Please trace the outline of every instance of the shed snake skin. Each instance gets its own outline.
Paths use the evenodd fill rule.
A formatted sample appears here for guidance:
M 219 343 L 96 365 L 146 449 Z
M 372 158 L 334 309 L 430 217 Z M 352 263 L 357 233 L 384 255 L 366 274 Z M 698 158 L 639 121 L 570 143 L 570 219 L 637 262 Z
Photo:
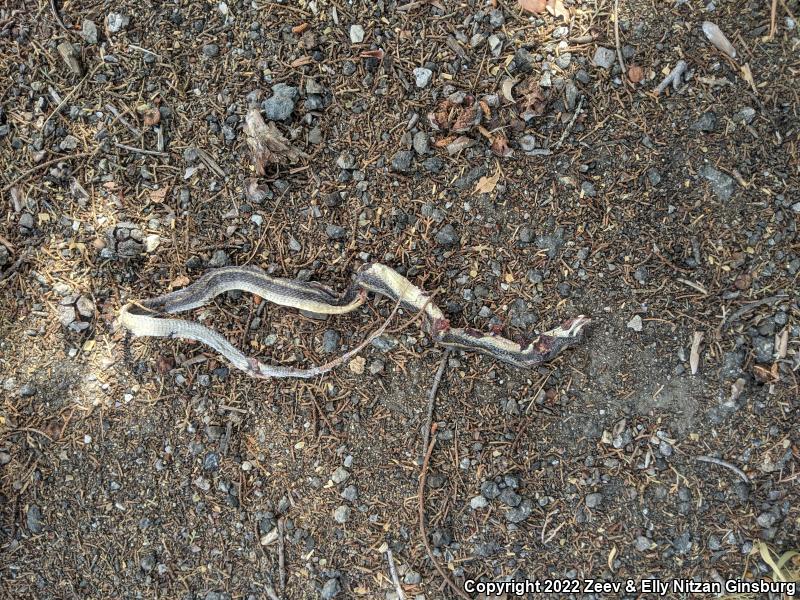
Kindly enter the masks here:
M 303 369 L 267 364 L 245 355 L 219 333 L 199 323 L 165 316 L 199 308 L 226 291 L 240 290 L 254 294 L 272 303 L 323 315 L 347 313 L 362 305 L 369 291 L 384 296 L 395 302 L 393 314 L 400 308 L 421 316 L 423 329 L 436 343 L 446 347 L 478 352 L 517 367 L 532 368 L 552 359 L 563 350 L 576 344 L 582 339 L 583 329 L 592 320 L 582 315 L 573 318 L 527 342 L 519 343 L 492 333 L 485 333 L 469 328 L 454 328 L 441 310 L 431 301 L 431 297 L 392 268 L 379 263 L 370 263 L 359 269 L 347 290 L 341 296 L 322 284 L 269 276 L 262 269 L 252 266 L 227 267 L 210 270 L 189 286 L 154 298 L 126 304 L 120 311 L 117 322 L 134 335 L 196 340 L 210 347 L 226 358 L 233 366 L 256 378 L 310 378 L 324 373 L 349 360 L 386 329 L 388 320 L 362 343 L 332 362 L 308 369 Z

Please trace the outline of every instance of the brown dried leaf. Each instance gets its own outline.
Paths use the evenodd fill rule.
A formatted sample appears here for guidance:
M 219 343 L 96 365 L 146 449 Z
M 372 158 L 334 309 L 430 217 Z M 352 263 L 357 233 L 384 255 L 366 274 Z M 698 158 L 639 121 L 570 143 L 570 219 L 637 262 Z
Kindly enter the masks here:
M 173 289 L 183 287 L 189 285 L 191 281 L 188 277 L 184 275 L 180 275 L 170 282 L 168 288 Z
M 256 173 L 260 176 L 264 176 L 266 163 L 279 164 L 294 163 L 301 159 L 308 158 L 305 153 L 295 148 L 281 133 L 273 122 L 265 123 L 258 109 L 251 109 L 246 116 L 244 130 L 247 137 L 247 142 L 252 152 L 252 158 Z
M 435 130 L 446 130 L 450 128 L 451 123 L 453 116 L 453 109 L 455 105 L 449 100 L 445 99 L 438 105 L 434 111 L 428 114 L 428 121 Z
M 481 122 L 482 116 L 482 111 L 479 105 L 476 104 L 470 107 L 462 108 L 455 121 L 452 126 L 452 131 L 456 133 L 466 133 Z
M 501 172 L 499 167 L 493 176 L 482 176 L 476 184 L 475 193 L 485 193 L 487 194 L 493 192 L 501 176 Z
M 545 11 L 546 8 L 547 0 L 518 0 L 519 5 L 522 10 L 535 14 L 540 14 Z
M 547 11 L 553 16 L 557 18 L 562 17 L 565 23 L 569 23 L 571 17 L 569 9 L 565 6 L 562 0 L 547 0 Z
M 770 369 L 762 365 L 755 365 L 753 368 L 753 373 L 755 378 L 762 383 L 773 383 L 778 381 L 778 366 L 775 362 Z
M 439 148 L 443 148 L 454 142 L 457 139 L 456 136 L 451 135 L 444 138 L 434 141 L 434 147 Z
M 261 203 L 266 197 L 269 190 L 267 184 L 259 184 L 258 179 L 256 178 L 249 178 L 245 180 L 245 196 L 248 201 L 252 203 Z
M 741 66 L 741 70 L 742 76 L 746 82 L 750 85 L 753 91 L 757 94 L 758 92 L 752 73 L 749 63 L 748 63 Z
M 642 67 L 636 64 L 631 64 L 628 70 L 628 76 L 629 80 L 633 83 L 638 83 L 642 81 L 644 77 L 644 71 Z
M 475 144 L 476 142 L 475 140 L 467 136 L 460 136 L 454 140 L 447 145 L 447 151 L 450 156 L 456 155 L 465 149 Z
M 522 90 L 519 90 L 523 93 L 523 97 L 520 102 L 522 114 L 527 113 L 531 113 L 535 116 L 540 116 L 545 113 L 546 103 L 544 92 L 537 82 L 530 78 L 526 83 Z
M 493 153 L 500 157 L 507 158 L 513 155 L 513 150 L 508 145 L 508 141 L 505 135 L 499 134 L 493 137 L 491 145 L 491 149 Z
M 154 203 L 162 203 L 165 199 L 167 193 L 169 189 L 169 186 L 165 186 L 165 187 L 150 191 L 150 201 Z
M 148 127 L 156 125 L 160 122 L 160 112 L 157 107 L 149 106 L 143 111 L 143 122 L 144 126 Z

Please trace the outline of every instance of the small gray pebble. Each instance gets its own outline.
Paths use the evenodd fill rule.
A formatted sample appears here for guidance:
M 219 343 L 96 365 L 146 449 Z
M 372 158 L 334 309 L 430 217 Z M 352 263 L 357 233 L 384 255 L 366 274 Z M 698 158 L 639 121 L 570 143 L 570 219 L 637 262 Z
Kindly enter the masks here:
M 396 172 L 406 172 L 410 169 L 413 158 L 413 152 L 407 150 L 403 150 L 394 154 L 391 160 L 391 169 Z
M 600 505 L 603 499 L 603 495 L 600 493 L 591 493 L 586 496 L 585 502 L 587 507 L 591 509 L 591 508 L 595 508 Z
M 704 132 L 712 132 L 716 128 L 717 120 L 716 114 L 712 111 L 707 111 L 695 122 L 690 127 L 692 130 Z
M 202 47 L 202 52 L 205 56 L 210 58 L 215 57 L 219 54 L 219 45 L 212 43 L 206 44 Z
M 336 522 L 342 524 L 346 522 L 349 518 L 351 513 L 351 508 L 345 505 L 341 505 L 335 509 L 334 514 L 334 518 Z
M 438 157 L 430 157 L 423 161 L 423 166 L 428 172 L 433 173 L 440 173 L 444 166 L 443 160 Z
M 661 176 L 658 170 L 654 168 L 647 169 L 647 175 L 648 179 L 653 186 L 657 186 L 661 181 Z
M 418 155 L 426 155 L 429 151 L 429 137 L 427 133 L 423 131 L 419 131 L 414 135 L 413 140 L 413 147 L 415 151 Z
M 458 245 L 461 239 L 452 224 L 447 224 L 437 232 L 434 239 L 439 246 L 450 247 Z
M 36 505 L 30 505 L 26 513 L 26 521 L 28 529 L 34 534 L 38 534 L 42 532 L 44 528 L 44 525 L 40 508 Z
M 645 552 L 651 549 L 652 545 L 651 540 L 644 536 L 638 536 L 635 542 L 635 547 L 637 551 L 641 552 Z
M 415 83 L 418 88 L 426 88 L 429 84 L 431 80 L 433 74 L 431 70 L 427 68 L 422 67 L 418 67 L 413 69 L 413 74 L 415 78 Z
M 321 594 L 321 598 L 324 600 L 331 600 L 337 596 L 341 590 L 341 586 L 338 579 L 332 578 L 327 580 L 322 589 Z
M 358 497 L 358 492 L 356 486 L 352 485 L 349 485 L 342 491 L 341 496 L 350 502 L 355 502 Z
M 328 354 L 332 353 L 336 351 L 339 345 L 341 337 L 337 331 L 329 329 L 324 332 L 322 340 L 322 346 L 323 352 Z
M 350 474 L 343 466 L 339 466 L 334 472 L 331 478 L 334 483 L 338 484 L 342 483 L 348 479 Z
M 611 69 L 616 59 L 615 51 L 601 46 L 598 46 L 594 55 L 593 61 L 596 66 L 606 69 Z
M 341 240 L 346 239 L 347 235 L 346 231 L 343 227 L 333 224 L 327 225 L 325 230 L 327 235 L 329 239 L 336 240 Z
M 213 252 L 212 257 L 209 261 L 209 266 L 217 268 L 228 266 L 230 260 L 227 254 L 224 250 L 217 250 Z
M 34 228 L 34 220 L 32 215 L 28 212 L 24 212 L 20 215 L 19 222 L 19 230 L 22 235 L 30 235 Z
M 506 514 L 507 521 L 511 523 L 519 523 L 526 520 L 531 515 L 533 507 L 531 500 L 526 498 L 516 507 L 510 509 Z
M 488 500 L 484 496 L 481 495 L 473 497 L 470 501 L 470 507 L 474 510 L 479 510 L 488 506 Z
M 495 482 L 491 481 L 486 481 L 481 484 L 481 494 L 486 498 L 492 500 L 500 495 L 500 490 L 498 486 Z
M 505 504 L 511 507 L 515 507 L 519 506 L 522 500 L 521 496 L 508 486 L 507 488 L 503 489 L 499 495 L 499 500 Z
M 729 200 L 735 189 L 735 185 L 734 181 L 731 177 L 712 166 L 707 164 L 702 166 L 698 171 L 700 175 L 711 183 L 712 189 L 717 197 L 723 201 Z
M 204 459 L 203 466 L 204 470 L 209 471 L 217 471 L 220 466 L 220 457 L 218 453 L 214 452 L 211 452 L 206 455 Z

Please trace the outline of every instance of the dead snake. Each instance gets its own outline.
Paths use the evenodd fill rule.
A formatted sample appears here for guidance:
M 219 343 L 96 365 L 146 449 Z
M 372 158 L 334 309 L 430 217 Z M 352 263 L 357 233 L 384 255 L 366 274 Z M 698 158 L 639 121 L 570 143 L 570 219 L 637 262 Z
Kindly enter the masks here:
M 517 367 L 532 368 L 550 360 L 564 349 L 577 343 L 590 319 L 582 315 L 565 321 L 561 326 L 541 334 L 532 340 L 521 344 L 492 333 L 483 333 L 470 328 L 454 328 L 438 307 L 431 302 L 431 297 L 393 269 L 378 262 L 362 266 L 350 286 L 341 296 L 319 283 L 271 277 L 259 268 L 251 266 L 212 269 L 188 287 L 150 299 L 126 304 L 119 313 L 118 322 L 134 335 L 196 340 L 216 350 L 235 367 L 256 378 L 287 377 L 309 378 L 326 372 L 351 358 L 372 340 L 383 332 L 389 320 L 358 346 L 331 363 L 308 369 L 300 369 L 267 364 L 246 356 L 217 332 L 196 322 L 162 317 L 204 306 L 218 295 L 231 290 L 240 290 L 252 293 L 276 304 L 319 314 L 342 314 L 352 311 L 365 301 L 367 291 L 388 297 L 395 302 L 395 311 L 399 308 L 421 315 L 424 329 L 434 342 L 447 347 L 479 352 Z

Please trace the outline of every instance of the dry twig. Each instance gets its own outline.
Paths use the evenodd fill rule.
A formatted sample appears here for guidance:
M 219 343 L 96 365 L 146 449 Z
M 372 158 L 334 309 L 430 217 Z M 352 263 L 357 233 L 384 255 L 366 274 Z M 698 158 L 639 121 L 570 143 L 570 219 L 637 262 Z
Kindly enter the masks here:
M 423 452 L 427 449 L 429 442 L 435 406 L 435 399 L 451 350 L 449 347 L 445 351 L 428 394 L 428 410 L 426 416 L 426 420 L 425 427 L 423 431 Z
M 284 517 L 280 517 L 277 522 L 278 532 L 278 538 L 277 542 L 278 546 L 279 572 L 279 578 L 280 592 L 282 597 L 285 597 L 286 579 L 285 561 L 284 542 Z
M 656 90 L 656 95 L 659 95 L 664 92 L 669 85 L 672 84 L 674 90 L 677 91 L 681 83 L 682 78 L 687 69 L 687 63 L 683 60 L 679 60 L 670 73 L 661 81 Z
M 420 533 L 429 558 L 440 575 L 457 596 L 466 600 L 470 600 L 462 589 L 457 586 L 434 557 L 428 538 L 425 522 L 424 495 L 428 465 L 436 440 L 434 433 L 428 445 L 427 441 L 431 427 L 433 408 L 437 391 L 446 365 L 450 350 L 447 349 L 435 377 L 429 393 L 429 399 L 428 420 L 425 431 L 426 449 L 420 473 L 418 496 L 418 513 Z
M 406 597 L 402 587 L 400 584 L 391 549 L 389 548 L 386 553 L 387 559 L 389 566 L 390 575 L 395 588 L 396 593 L 399 600 L 405 600 Z
M 465 600 L 470 600 L 469 596 L 459 587 L 455 583 L 438 563 L 433 555 L 428 538 L 425 523 L 424 498 L 424 493 L 427 475 L 428 464 L 437 438 L 434 434 L 425 455 L 421 469 L 418 496 L 419 501 L 418 506 L 418 512 L 420 533 L 429 558 L 440 575 L 457 596 Z
M 625 76 L 627 71 L 622 52 L 621 47 L 619 31 L 619 0 L 615 0 L 614 9 L 614 30 L 616 49 L 617 55 L 623 75 Z
M 704 455 L 696 456 L 695 459 L 700 462 L 704 462 L 721 466 L 730 470 L 742 479 L 746 483 L 750 483 L 748 476 L 740 469 L 734 465 L 724 460 Z

